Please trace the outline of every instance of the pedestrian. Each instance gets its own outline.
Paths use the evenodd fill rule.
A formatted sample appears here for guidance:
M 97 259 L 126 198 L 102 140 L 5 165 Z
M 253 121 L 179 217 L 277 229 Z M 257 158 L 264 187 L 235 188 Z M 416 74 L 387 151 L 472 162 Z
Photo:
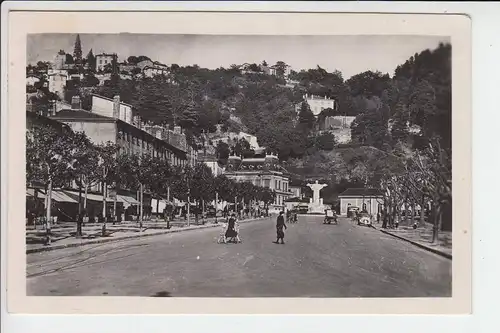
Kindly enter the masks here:
M 226 238 L 232 238 L 237 237 L 238 234 L 237 233 L 235 228 L 236 226 L 236 214 L 234 213 L 229 217 L 227 229 L 225 235 Z
M 284 229 L 287 229 L 287 226 L 286 226 L 283 214 L 283 211 L 280 211 L 279 215 L 277 218 L 277 222 L 276 226 L 277 232 L 277 237 L 276 244 L 279 244 L 279 240 L 281 239 L 281 244 L 284 244 Z

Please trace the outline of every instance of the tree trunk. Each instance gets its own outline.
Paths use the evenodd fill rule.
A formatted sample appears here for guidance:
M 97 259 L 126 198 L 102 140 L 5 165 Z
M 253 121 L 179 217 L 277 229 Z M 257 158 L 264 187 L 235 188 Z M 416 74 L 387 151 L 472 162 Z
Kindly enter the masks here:
M 88 189 L 88 185 L 85 186 L 84 204 L 84 209 L 85 215 L 88 215 L 87 209 L 87 205 Z
M 113 205 L 113 224 L 115 224 L 117 220 L 117 200 L 118 190 L 116 185 L 115 188 L 115 193 Z
M 144 185 L 140 184 L 140 208 L 139 221 L 140 231 L 142 231 L 143 223 L 143 186 Z
M 397 204 L 393 204 L 393 206 L 391 208 L 392 216 L 391 221 L 392 219 L 390 227 L 392 228 L 398 223 L 397 216 Z
M 434 200 L 433 207 L 433 222 L 432 235 L 432 239 L 431 243 L 433 244 L 437 242 L 439 234 L 439 227 L 441 216 L 441 208 L 439 204 L 436 204 L 437 200 Z
M 415 213 L 416 205 L 414 200 L 412 200 L 411 213 L 411 225 L 413 226 L 415 223 Z
M 206 200 L 202 199 L 202 219 L 203 219 L 202 223 L 205 224 L 205 201 Z
M 215 223 L 219 222 L 217 220 L 218 204 L 218 192 L 216 192 L 215 195 L 216 195 L 215 198 Z
M 173 205 L 170 204 L 170 187 L 167 187 L 167 203 L 169 206 L 167 207 L 171 207 L 167 210 L 167 229 L 170 229 L 170 215 L 172 210 L 173 212 Z
M 161 216 L 160 215 L 159 210 L 159 204 L 160 198 L 158 195 L 157 199 L 157 203 L 156 208 L 157 217 Z
M 408 225 L 408 206 L 409 208 L 408 204 L 407 199 L 405 199 L 404 206 L 404 224 L 407 225 Z
M 103 208 L 102 212 L 103 218 L 103 223 L 107 222 L 106 221 L 106 201 L 107 193 L 106 188 L 107 190 L 106 182 L 103 182 L 103 192 L 102 190 L 103 196 Z
M 419 223 L 419 227 L 423 227 L 425 224 L 425 218 L 426 202 L 424 194 L 422 197 L 421 204 L 420 219 Z
M 383 217 L 382 228 L 387 228 L 388 224 L 388 201 L 385 196 L 384 198 L 383 209 Z
M 188 194 L 187 201 L 187 226 L 190 227 L 190 198 Z
M 50 180 L 47 187 L 46 196 L 47 201 L 46 212 L 46 244 L 49 245 L 51 244 L 51 220 L 50 222 L 51 216 L 51 205 L 52 185 L 52 180 Z
M 77 226 L 76 235 L 74 235 L 78 238 L 82 236 L 82 194 L 82 190 L 81 179 L 80 181 L 79 188 L 78 207 Z

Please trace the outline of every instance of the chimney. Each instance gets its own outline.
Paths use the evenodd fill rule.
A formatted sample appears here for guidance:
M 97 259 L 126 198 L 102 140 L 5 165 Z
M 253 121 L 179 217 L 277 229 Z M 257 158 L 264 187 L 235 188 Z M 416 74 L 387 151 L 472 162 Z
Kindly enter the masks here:
M 174 126 L 174 133 L 177 134 L 181 134 L 181 127 L 179 126 Z
M 113 118 L 114 118 L 118 119 L 120 115 L 120 97 L 119 95 L 115 95 L 113 99 Z
M 72 97 L 71 104 L 71 109 L 73 110 L 77 110 L 81 109 L 81 103 L 80 96 L 76 95 Z

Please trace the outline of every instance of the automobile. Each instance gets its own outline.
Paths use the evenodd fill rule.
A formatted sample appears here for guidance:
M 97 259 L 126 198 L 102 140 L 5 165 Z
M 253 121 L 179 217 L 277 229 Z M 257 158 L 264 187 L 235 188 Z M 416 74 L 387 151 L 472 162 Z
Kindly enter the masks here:
M 359 213 L 358 218 L 357 224 L 360 225 L 370 226 L 372 225 L 372 221 L 371 217 L 369 213 L 365 211 L 361 211 L 363 212 Z
M 212 207 L 211 207 L 207 209 L 206 214 L 207 217 L 215 217 L 216 215 L 216 209 Z
M 352 217 L 353 213 L 353 212 L 357 212 L 359 211 L 359 207 L 351 206 L 349 206 L 347 210 L 347 217 Z

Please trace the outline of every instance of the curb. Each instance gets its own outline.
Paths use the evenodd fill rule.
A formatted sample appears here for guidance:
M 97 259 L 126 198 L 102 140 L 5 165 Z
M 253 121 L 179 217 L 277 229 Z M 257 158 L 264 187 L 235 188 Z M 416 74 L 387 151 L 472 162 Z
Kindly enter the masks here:
M 123 236 L 115 238 L 107 238 L 85 241 L 78 243 L 74 243 L 57 245 L 38 248 L 30 249 L 26 249 L 26 254 L 45 252 L 62 249 L 83 246 L 87 245 L 107 243 L 144 237 L 149 237 L 168 234 L 173 233 L 211 228 L 220 227 L 220 223 L 213 224 L 191 227 L 188 228 L 170 229 L 165 230 L 147 234 L 141 233 L 134 235 Z M 240 221 L 237 223 L 245 223 L 252 222 L 265 219 L 258 218 L 256 219 L 252 219 Z
M 417 242 L 408 239 L 394 234 L 390 232 L 381 229 L 377 229 L 383 233 L 412 244 L 420 248 L 441 256 L 446 258 L 452 260 L 452 254 L 447 253 L 433 248 L 429 247 Z

